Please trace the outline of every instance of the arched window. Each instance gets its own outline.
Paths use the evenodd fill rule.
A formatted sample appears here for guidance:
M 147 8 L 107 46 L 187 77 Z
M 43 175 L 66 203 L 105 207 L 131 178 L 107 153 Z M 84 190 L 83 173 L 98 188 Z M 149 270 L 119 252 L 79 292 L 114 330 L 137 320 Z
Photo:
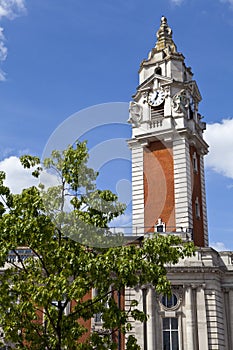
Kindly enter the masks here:
M 167 308 L 171 308 L 176 306 L 178 302 L 177 296 L 173 293 L 171 296 L 163 295 L 161 301 L 164 307 L 165 306 Z
M 162 75 L 162 71 L 161 67 L 157 67 L 156 69 L 155 67 L 155 74 Z
M 160 295 L 160 303 L 162 307 L 163 311 L 161 314 L 161 321 L 163 345 L 162 350 L 179 350 L 179 315 L 177 312 L 180 306 L 181 300 L 179 294 L 173 291 L 171 295 Z

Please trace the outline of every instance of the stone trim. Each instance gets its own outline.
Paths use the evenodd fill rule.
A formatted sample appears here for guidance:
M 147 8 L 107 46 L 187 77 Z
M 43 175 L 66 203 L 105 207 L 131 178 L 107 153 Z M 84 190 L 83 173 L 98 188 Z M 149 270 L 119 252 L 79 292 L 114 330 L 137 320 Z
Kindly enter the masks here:
M 181 137 L 173 140 L 173 148 L 174 170 L 174 180 L 175 202 L 175 213 L 176 225 L 177 227 L 192 228 L 193 224 L 192 211 L 192 189 L 190 167 L 190 161 L 189 146 L 188 142 L 185 137 Z
M 204 162 L 203 155 L 200 155 L 200 164 L 201 182 L 202 200 L 202 209 L 203 217 L 204 235 L 204 241 L 205 247 L 207 247 L 209 242 L 208 235 L 208 230 L 207 213 L 206 200 L 205 181 L 204 166 Z
M 144 189 L 143 166 L 143 146 L 139 143 L 135 142 L 130 144 L 132 153 L 132 226 L 137 228 L 137 234 L 144 234 Z

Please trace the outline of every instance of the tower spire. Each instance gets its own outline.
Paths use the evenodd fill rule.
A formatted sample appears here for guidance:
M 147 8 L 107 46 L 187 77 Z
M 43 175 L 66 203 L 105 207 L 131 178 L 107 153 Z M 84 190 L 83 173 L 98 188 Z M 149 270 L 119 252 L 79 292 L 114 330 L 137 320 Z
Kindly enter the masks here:
M 162 16 L 161 21 L 160 27 L 156 34 L 157 38 L 157 42 L 155 48 L 156 46 L 157 52 L 167 49 L 171 49 L 169 50 L 173 53 L 177 52 L 177 49 L 175 44 L 172 38 L 172 29 L 168 26 L 166 17 Z

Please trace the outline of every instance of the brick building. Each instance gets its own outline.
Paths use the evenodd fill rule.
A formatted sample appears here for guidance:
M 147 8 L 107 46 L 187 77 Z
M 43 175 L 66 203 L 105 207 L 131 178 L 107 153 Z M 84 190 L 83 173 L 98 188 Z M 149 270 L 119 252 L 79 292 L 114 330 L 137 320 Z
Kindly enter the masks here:
M 218 252 L 208 246 L 207 216 L 203 157 L 208 151 L 208 146 L 202 137 L 206 126 L 198 109 L 201 96 L 190 67 L 185 66 L 184 56 L 178 52 L 172 37 L 172 31 L 168 25 L 166 18 L 162 17 L 156 44 L 149 54 L 148 59 L 142 62 L 139 71 L 139 85 L 130 105 L 130 116 L 129 121 L 132 125 L 132 137 L 128 142 L 132 152 L 132 169 L 133 233 L 149 236 L 153 232 L 178 234 L 185 240 L 193 240 L 198 249 L 194 257 L 182 260 L 175 266 L 168 266 L 168 277 L 172 284 L 172 297 L 157 295 L 153 286 L 149 285 L 127 289 L 115 296 L 119 306 L 127 310 L 132 300 L 138 300 L 139 308 L 149 315 L 147 322 L 142 323 L 132 321 L 132 330 L 124 337 L 119 333 L 113 334 L 119 350 L 125 349 L 125 340 L 131 334 L 135 335 L 142 350 L 233 350 L 233 252 Z M 97 314 L 94 318 L 86 322 L 85 326 L 91 331 L 101 329 L 101 314 Z M 22 247 L 19 253 L 26 257 L 31 253 Z M 91 298 L 96 291 L 90 291 L 86 298 Z M 9 259 L 15 259 L 15 254 L 9 254 Z
M 208 146 L 203 138 L 205 124 L 199 111 L 201 96 L 190 67 L 186 66 L 183 54 L 178 52 L 172 37 L 172 29 L 168 26 L 166 17 L 162 17 L 155 47 L 150 52 L 147 60 L 142 61 L 139 72 L 139 85 L 130 105 L 130 116 L 129 121 L 132 125 L 132 138 L 128 142 L 132 152 L 132 176 L 133 228 L 142 234 L 154 231 L 181 235 L 185 239 L 192 239 L 198 248 L 195 256 L 181 261 L 175 266 L 168 266 L 168 276 L 172 284 L 172 298 L 156 295 L 154 287 L 149 285 L 125 291 L 125 303 L 127 308 L 131 299 L 137 299 L 141 308 L 150 316 L 145 324 L 135 322 L 131 333 L 136 336 L 142 350 L 212 350 L 233 349 L 233 264 L 233 252 L 218 252 L 208 246 L 207 216 L 203 157 L 208 153 Z

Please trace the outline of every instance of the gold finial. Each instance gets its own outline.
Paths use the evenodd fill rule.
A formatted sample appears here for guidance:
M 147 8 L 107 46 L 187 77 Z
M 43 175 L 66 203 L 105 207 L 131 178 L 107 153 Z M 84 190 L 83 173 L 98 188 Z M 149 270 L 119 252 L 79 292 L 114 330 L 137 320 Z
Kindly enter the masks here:
M 157 40 L 156 47 L 157 51 L 161 51 L 167 48 L 170 49 L 171 52 L 177 52 L 176 46 L 173 41 L 172 36 L 172 31 L 170 27 L 168 26 L 166 17 L 162 16 L 161 21 L 160 27 L 156 34 L 157 38 Z

